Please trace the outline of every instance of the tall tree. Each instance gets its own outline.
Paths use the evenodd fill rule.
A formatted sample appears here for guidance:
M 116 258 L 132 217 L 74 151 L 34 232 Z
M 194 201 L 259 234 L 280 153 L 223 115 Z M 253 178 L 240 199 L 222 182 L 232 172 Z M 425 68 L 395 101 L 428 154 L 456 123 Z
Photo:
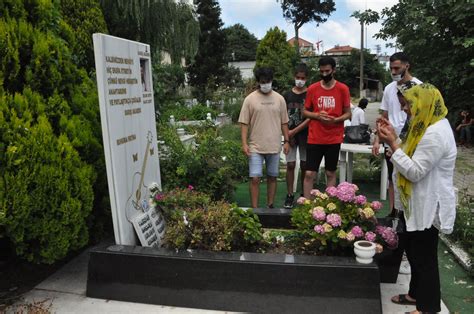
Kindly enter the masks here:
M 236 24 L 231 26 L 224 29 L 226 35 L 227 41 L 227 46 L 225 56 L 226 59 L 232 61 L 250 61 L 255 60 L 256 55 L 256 51 L 258 44 L 258 39 L 251 33 L 241 24 Z
M 295 32 L 295 51 L 299 57 L 299 29 L 305 24 L 309 22 L 314 22 L 318 25 L 326 21 L 329 16 L 335 9 L 335 4 L 333 0 L 276 0 L 281 2 L 281 7 L 283 11 L 283 15 L 285 19 L 293 24 Z
M 398 48 L 406 52 L 411 59 L 411 67 L 418 78 L 431 83 L 438 87 L 443 94 L 451 115 L 461 108 L 472 107 L 472 99 L 474 99 L 474 24 L 472 20 L 474 13 L 474 3 L 467 1 L 455 1 L 433 0 L 429 1 L 413 0 L 400 0 L 399 4 L 381 11 L 384 19 L 382 30 L 376 36 L 383 39 L 396 38 Z
M 271 67 L 274 71 L 274 76 L 273 85 L 276 90 L 280 92 L 289 89 L 292 85 L 293 73 L 293 69 L 298 59 L 295 52 L 287 41 L 287 33 L 277 27 L 274 27 L 267 31 L 266 35 L 264 37 L 260 42 L 257 48 L 256 61 L 256 68 L 261 67 Z
M 219 76 L 222 75 L 225 62 L 224 58 L 226 43 L 226 38 L 222 29 L 223 23 L 220 17 L 221 10 L 217 0 L 196 0 L 199 25 L 201 30 L 199 38 L 199 47 L 194 61 L 189 67 L 189 75 L 190 83 L 194 88 L 193 94 L 201 101 L 205 101 L 210 95 L 212 91 L 216 89 Z

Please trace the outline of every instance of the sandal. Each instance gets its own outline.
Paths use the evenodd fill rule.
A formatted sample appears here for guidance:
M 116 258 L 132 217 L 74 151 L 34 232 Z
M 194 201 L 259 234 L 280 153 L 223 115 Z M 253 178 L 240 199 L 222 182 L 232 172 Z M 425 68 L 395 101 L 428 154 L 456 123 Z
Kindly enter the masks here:
M 416 305 L 416 301 L 412 301 L 408 299 L 406 294 L 399 294 L 398 296 L 398 300 L 394 300 L 394 298 L 397 296 L 392 297 L 391 300 L 393 303 L 401 305 Z

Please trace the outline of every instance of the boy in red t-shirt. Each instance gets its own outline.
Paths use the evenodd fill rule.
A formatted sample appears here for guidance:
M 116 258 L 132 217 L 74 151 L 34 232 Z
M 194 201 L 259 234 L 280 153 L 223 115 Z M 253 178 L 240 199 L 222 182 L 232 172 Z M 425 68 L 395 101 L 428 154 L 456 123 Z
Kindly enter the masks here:
M 303 113 L 305 117 L 310 118 L 308 139 L 307 144 L 307 159 L 305 176 L 304 181 L 304 197 L 309 198 L 319 166 L 323 157 L 325 158 L 325 169 L 328 187 L 336 185 L 336 172 L 339 155 L 340 147 L 343 140 L 344 130 L 344 120 L 351 118 L 350 101 L 350 97 L 349 88 L 344 84 L 334 79 L 336 64 L 335 60 L 331 57 L 322 57 L 319 61 L 319 69 L 322 80 L 311 85 L 308 89 Z

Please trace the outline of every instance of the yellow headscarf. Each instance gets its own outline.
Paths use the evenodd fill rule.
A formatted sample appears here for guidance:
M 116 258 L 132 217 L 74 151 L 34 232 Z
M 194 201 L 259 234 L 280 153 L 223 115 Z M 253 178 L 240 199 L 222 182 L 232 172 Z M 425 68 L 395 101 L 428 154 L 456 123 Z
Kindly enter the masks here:
M 424 83 L 413 87 L 403 92 L 402 92 L 410 107 L 411 117 L 406 137 L 402 144 L 403 151 L 410 157 L 412 157 L 418 144 L 425 133 L 426 129 L 430 126 L 444 118 L 448 112 L 441 94 L 437 88 L 430 84 Z M 408 202 L 412 193 L 412 182 L 407 179 L 400 173 L 398 174 L 397 186 L 399 191 L 401 201 L 405 208 L 405 218 L 408 219 L 411 213 Z

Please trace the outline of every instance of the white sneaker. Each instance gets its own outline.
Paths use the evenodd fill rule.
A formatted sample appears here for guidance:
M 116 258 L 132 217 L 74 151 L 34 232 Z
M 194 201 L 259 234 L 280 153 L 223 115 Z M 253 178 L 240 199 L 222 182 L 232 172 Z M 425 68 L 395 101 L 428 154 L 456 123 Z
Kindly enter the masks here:
M 411 269 L 410 265 L 408 261 L 402 261 L 400 266 L 399 273 L 402 274 L 408 275 L 411 274 Z

